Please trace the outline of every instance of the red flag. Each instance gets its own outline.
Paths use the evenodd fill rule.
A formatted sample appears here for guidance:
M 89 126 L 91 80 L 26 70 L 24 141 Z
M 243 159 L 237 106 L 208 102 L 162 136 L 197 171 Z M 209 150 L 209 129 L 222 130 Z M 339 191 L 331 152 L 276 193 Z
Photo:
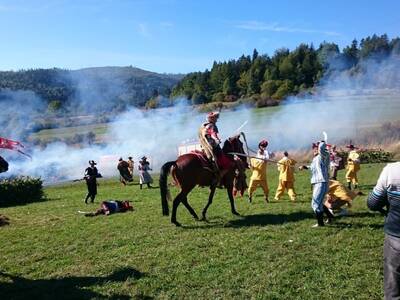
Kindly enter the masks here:
M 17 149 L 19 146 L 23 148 L 24 147 L 20 142 L 11 140 L 4 138 L 0 137 L 0 148 L 3 148 L 11 150 L 19 150 Z
M 14 150 L 29 157 L 31 157 L 31 156 L 23 152 L 20 148 L 24 148 L 24 146 L 20 142 L 0 137 L 0 148 L 12 150 Z

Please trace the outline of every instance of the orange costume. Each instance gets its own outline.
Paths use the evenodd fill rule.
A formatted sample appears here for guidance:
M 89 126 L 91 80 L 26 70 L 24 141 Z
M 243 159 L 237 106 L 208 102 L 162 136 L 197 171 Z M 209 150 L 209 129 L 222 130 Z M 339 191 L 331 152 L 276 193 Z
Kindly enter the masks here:
M 361 194 L 350 190 L 338 181 L 334 180 L 330 180 L 329 183 L 329 188 L 328 192 L 326 196 L 325 206 L 329 208 L 330 209 L 335 210 L 339 209 L 343 206 L 346 205 L 351 208 L 352 202 L 356 196 Z
M 294 167 L 296 163 L 296 161 L 288 157 L 287 152 L 285 152 L 285 156 L 278 162 L 278 169 L 280 173 L 279 176 L 279 182 L 274 199 L 278 201 L 283 194 L 286 189 L 287 191 L 289 196 L 292 201 L 296 201 L 296 194 L 294 188 Z
M 266 140 L 262 140 L 259 144 L 259 150 L 257 156 L 259 158 L 250 158 L 250 169 L 252 170 L 252 174 L 250 178 L 249 186 L 248 190 L 249 198 L 249 202 L 253 201 L 252 200 L 252 196 L 257 187 L 260 186 L 262 187 L 264 193 L 265 199 L 268 203 L 268 198 L 269 190 L 266 176 L 267 164 L 267 159 L 269 158 L 268 153 L 266 150 L 268 143 Z
M 354 146 L 350 145 L 349 147 L 351 151 L 349 153 L 347 161 L 347 165 L 346 180 L 348 184 L 348 187 L 351 188 L 351 184 L 353 184 L 356 189 L 358 185 L 358 181 L 357 174 L 360 169 L 360 156 L 356 151 Z

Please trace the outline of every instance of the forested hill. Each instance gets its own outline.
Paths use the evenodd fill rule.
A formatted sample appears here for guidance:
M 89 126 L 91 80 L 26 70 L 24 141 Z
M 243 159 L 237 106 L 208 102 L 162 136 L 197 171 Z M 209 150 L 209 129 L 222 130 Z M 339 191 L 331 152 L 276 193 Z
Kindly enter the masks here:
M 70 110 L 75 108 L 95 110 L 97 109 L 111 109 L 122 110 L 128 106 L 142 106 L 152 97 L 156 95 L 162 95 L 168 97 L 174 85 L 183 77 L 182 75 L 160 74 L 132 67 L 99 67 L 95 68 L 87 68 L 78 70 L 50 69 L 35 69 L 15 71 L 4 71 L 0 72 L 0 90 L 4 96 L 0 98 L 4 98 L 5 91 L 9 95 L 11 91 L 31 91 L 46 101 L 54 109 L 61 109 Z
M 285 48 L 276 50 L 273 56 L 261 55 L 255 49 L 252 56 L 242 56 L 238 59 L 225 62 L 215 62 L 210 70 L 188 74 L 172 91 L 172 96 L 186 96 L 195 104 L 214 102 L 230 102 L 239 99 L 254 101 L 258 106 L 275 105 L 282 99 L 292 94 L 297 94 L 311 89 L 323 78 L 327 79 L 334 74 L 346 72 L 349 76 L 362 73 L 365 68 L 363 62 L 372 61 L 379 62 L 389 57 L 400 57 L 400 37 L 389 40 L 386 34 L 381 36 L 374 35 L 363 39 L 359 42 L 355 40 L 341 51 L 336 43 L 323 42 L 317 49 L 312 45 L 302 44 L 292 51 Z

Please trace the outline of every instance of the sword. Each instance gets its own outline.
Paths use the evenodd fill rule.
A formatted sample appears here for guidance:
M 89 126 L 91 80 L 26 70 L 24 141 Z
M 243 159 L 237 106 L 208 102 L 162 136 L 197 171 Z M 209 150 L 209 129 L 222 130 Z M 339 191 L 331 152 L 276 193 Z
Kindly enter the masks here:
M 240 131 L 248 122 L 248 120 L 246 120 L 241 126 L 237 128 L 235 132 L 240 132 Z

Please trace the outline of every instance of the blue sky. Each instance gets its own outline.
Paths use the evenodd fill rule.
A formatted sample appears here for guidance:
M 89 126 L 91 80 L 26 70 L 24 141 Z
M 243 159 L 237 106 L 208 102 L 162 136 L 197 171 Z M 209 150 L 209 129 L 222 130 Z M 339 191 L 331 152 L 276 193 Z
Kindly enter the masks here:
M 323 40 L 337 43 L 341 48 L 347 45 L 355 38 L 360 39 L 369 35 L 386 33 L 392 38 L 400 35 L 400 19 L 398 15 L 400 8 L 400 1 L 341 1 L 290 1 L 286 0 L 272 1 L 256 1 L 160 0 L 154 1 L 136 0 L 58 0 L 38 1 L 0 0 L 0 32 L 2 39 L 0 50 L 0 70 L 14 70 L 32 68 L 46 68 L 57 67 L 71 69 L 99 66 L 123 66 L 130 65 L 152 71 L 164 73 L 184 73 L 194 71 L 201 71 L 211 67 L 214 60 L 220 61 L 238 58 L 242 54 L 251 54 L 255 47 L 262 54 L 266 53 L 272 55 L 276 49 L 283 47 L 293 49 L 302 42 L 312 43 L 317 47 Z

